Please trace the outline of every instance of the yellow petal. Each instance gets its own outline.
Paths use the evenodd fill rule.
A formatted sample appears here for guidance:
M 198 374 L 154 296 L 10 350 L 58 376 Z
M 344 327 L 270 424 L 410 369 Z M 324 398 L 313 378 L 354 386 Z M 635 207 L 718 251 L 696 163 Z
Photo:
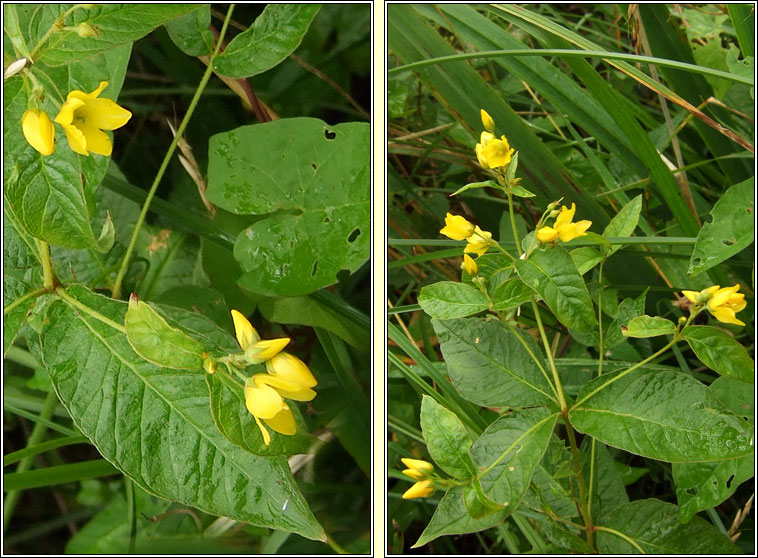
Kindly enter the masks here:
M 250 413 L 257 417 L 265 419 L 274 417 L 282 408 L 284 402 L 280 394 L 272 388 L 266 385 L 257 385 L 249 379 L 244 389 L 246 407 Z
M 565 206 L 562 206 L 561 212 L 555 220 L 554 227 L 556 230 L 560 227 L 571 223 L 576 210 L 575 202 L 574 204 L 573 202 L 570 209 Z
M 289 342 L 290 338 L 276 338 L 278 339 L 261 340 L 247 347 L 245 351 L 245 355 L 248 361 L 252 364 L 256 364 L 264 362 L 278 354 Z
M 482 146 L 482 147 L 486 146 L 489 142 L 496 138 L 495 137 L 491 132 L 483 131 L 480 135 L 480 142 Z
M 446 226 L 440 230 L 440 233 L 454 240 L 465 240 L 473 233 L 475 229 L 474 225 L 467 221 L 464 217 L 447 213 L 445 220 Z
M 254 415 L 254 418 L 261 432 L 264 442 L 267 447 L 268 445 L 269 447 L 271 438 L 269 433 L 262 423 L 260 419 Z
M 739 285 L 736 285 L 732 287 L 727 287 L 721 288 L 715 292 L 708 302 L 708 308 L 712 310 L 716 308 L 725 304 L 729 300 L 730 296 L 736 292 L 739 288 Z
M 420 471 L 432 472 L 434 468 L 432 464 L 424 460 L 421 460 L 409 458 L 401 458 L 401 460 L 406 467 L 414 469 Z
M 416 469 L 406 469 L 402 470 L 403 474 L 417 481 L 426 479 L 427 475 L 423 472 Z
M 402 498 L 405 499 L 419 498 L 429 496 L 434 490 L 434 480 L 423 480 L 417 482 L 403 494 Z
M 252 378 L 257 386 L 268 385 L 277 390 L 290 391 L 294 392 L 299 390 L 300 386 L 296 383 L 268 374 L 255 374 Z
M 554 229 L 550 227 L 541 227 L 536 233 L 537 239 L 544 243 L 553 242 L 558 236 L 558 232 Z
M 74 112 L 85 104 L 84 100 L 77 98 L 71 98 L 71 94 L 69 94 L 69 98 L 62 106 L 54 120 L 58 123 L 65 127 L 72 124 L 74 117 Z
M 266 367 L 268 372 L 273 375 L 297 384 L 302 387 L 313 387 L 317 385 L 317 381 L 305 363 L 295 356 L 285 352 L 281 352 L 266 362 Z
M 682 293 L 690 302 L 695 303 L 697 302 L 697 299 L 699 295 L 699 292 L 687 290 L 683 290 Z
M 495 124 L 493 118 L 483 109 L 481 109 L 480 112 L 482 123 L 485 129 L 490 132 L 494 132 Z
M 724 307 L 720 307 L 713 310 L 711 310 L 711 314 L 718 320 L 724 323 L 728 323 L 733 324 L 744 326 L 745 323 L 736 318 L 735 313 L 732 309 Z
M 92 99 L 97 98 L 104 89 L 109 85 L 109 81 L 101 81 L 98 87 L 90 93 L 87 95 Z
M 486 169 L 490 168 L 482 152 L 483 147 L 481 143 L 477 143 L 475 147 L 475 152 L 479 163 L 482 168 Z
M 82 108 L 77 111 L 77 116 L 81 118 L 90 125 L 100 129 L 109 130 L 114 130 L 123 126 L 128 122 L 132 115 L 132 113 L 120 106 L 111 99 L 103 98 L 101 99 L 93 99 L 87 102 Z
M 96 154 L 107 156 L 110 156 L 112 151 L 112 143 L 109 136 L 104 132 L 96 127 L 91 125 L 87 122 L 83 121 L 76 126 L 86 139 L 86 149 Z
M 243 351 L 247 349 L 247 347 L 260 340 L 257 332 L 244 315 L 233 309 L 231 312 L 235 329 L 235 333 L 239 344 Z
M 70 148 L 78 154 L 88 156 L 87 143 L 85 135 L 77 128 L 72 125 L 62 125 L 66 134 L 67 140 Z
M 276 432 L 285 435 L 294 435 L 296 432 L 297 426 L 292 412 L 285 403 L 279 413 L 273 417 L 268 419 L 264 419 L 265 423 Z
M 28 109 L 22 116 L 22 128 L 24 136 L 28 143 L 36 150 L 43 155 L 47 156 L 53 153 L 55 147 L 54 142 L 55 131 L 52 123 L 46 112 L 39 109 Z
M 464 253 L 464 260 L 462 264 L 462 269 L 467 273 L 472 276 L 477 275 L 478 271 L 478 267 L 474 259 Z
M 506 166 L 510 163 L 514 150 L 510 148 L 506 138 L 502 135 L 502 139 L 491 139 L 482 149 L 482 154 L 489 166 L 493 168 Z

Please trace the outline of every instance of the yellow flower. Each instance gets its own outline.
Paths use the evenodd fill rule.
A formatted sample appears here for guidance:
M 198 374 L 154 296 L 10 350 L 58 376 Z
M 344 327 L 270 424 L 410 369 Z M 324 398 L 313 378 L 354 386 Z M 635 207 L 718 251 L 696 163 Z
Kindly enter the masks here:
M 486 141 L 481 143 L 481 148 L 477 148 L 477 155 L 481 165 L 481 163 L 483 159 L 486 165 L 482 165 L 486 168 L 506 167 L 510 162 L 513 154 L 515 150 L 509 146 L 508 141 L 504 135 L 499 140 L 490 134 L 491 138 Z M 483 139 L 486 132 L 482 132 L 482 139 Z
M 97 89 L 89 93 L 78 90 L 71 91 L 55 119 L 65 130 L 69 145 L 74 152 L 87 156 L 91 152 L 109 157 L 113 149 L 110 137 L 102 130 L 115 130 L 125 125 L 133 114 L 108 98 L 98 98 L 100 94 L 108 85 L 108 81 L 102 81 Z
M 701 304 L 709 300 L 714 293 L 719 290 L 720 286 L 718 285 L 714 285 L 703 290 L 699 292 L 695 291 L 683 290 L 682 293 L 688 300 L 694 304 Z
M 269 382 L 272 387 L 279 389 L 284 397 L 300 401 L 311 401 L 317 394 L 311 388 L 317 386 L 317 381 L 305 363 L 295 356 L 285 352 L 281 352 L 266 362 L 266 368 L 271 378 Z M 283 383 L 288 384 L 293 387 L 286 388 Z
M 472 276 L 477 275 L 478 271 L 478 267 L 475 260 L 466 254 L 464 254 L 464 260 L 462 264 L 461 263 L 461 268 L 467 273 Z
M 485 129 L 489 132 L 494 132 L 495 124 L 493 118 L 483 109 L 480 110 L 481 120 L 483 125 Z
M 440 230 L 440 233 L 454 240 L 464 240 L 473 234 L 475 227 L 463 217 L 458 215 L 454 215 L 447 213 L 445 220 L 446 226 Z
M 408 489 L 402 496 L 403 499 L 408 499 L 425 497 L 430 495 L 434 490 L 434 480 L 422 480 L 417 482 Z
M 591 221 L 583 220 L 576 223 L 571 222 L 577 209 L 573 202 L 570 209 L 563 206 L 552 227 L 543 227 L 537 231 L 536 236 L 542 242 L 551 242 L 558 238 L 563 242 L 567 242 L 575 238 L 586 235 L 586 230 L 592 225 Z
M 270 434 L 261 421 L 261 419 L 273 430 L 285 435 L 294 435 L 296 431 L 296 425 L 292 411 L 278 392 L 261 380 L 268 375 L 260 374 L 247 379 L 244 390 L 246 408 L 253 416 L 261 432 L 265 445 L 270 445 Z
M 724 323 L 729 323 L 744 326 L 745 323 L 736 318 L 735 314 L 746 307 L 745 294 L 736 292 L 740 289 L 739 283 L 731 287 L 720 288 L 714 291 L 712 296 L 707 303 L 707 308 L 716 319 Z
M 401 458 L 401 460 L 408 469 L 403 470 L 403 474 L 415 480 L 423 480 L 427 478 L 434 468 L 432 464 L 426 461 L 408 458 Z
M 36 150 L 46 157 L 54 152 L 54 140 L 55 132 L 53 124 L 46 112 L 39 109 L 28 109 L 22 116 L 22 128 L 24 136 L 29 144 Z
M 479 164 L 485 169 L 490 168 L 486 160 L 483 155 L 483 148 L 488 142 L 494 138 L 494 136 L 491 132 L 483 131 L 480 136 L 480 142 L 475 145 L 475 150 Z
M 491 239 L 492 235 L 490 232 L 484 231 L 477 226 L 476 226 L 472 235 L 468 239 L 468 243 L 464 249 L 464 253 L 474 253 L 480 256 L 484 254 L 492 243 Z
M 258 364 L 268 360 L 278 354 L 289 342 L 290 338 L 280 338 L 268 340 L 262 340 L 257 332 L 244 315 L 233 309 L 231 312 L 235 329 L 236 337 L 240 346 L 244 352 L 246 361 L 250 364 Z

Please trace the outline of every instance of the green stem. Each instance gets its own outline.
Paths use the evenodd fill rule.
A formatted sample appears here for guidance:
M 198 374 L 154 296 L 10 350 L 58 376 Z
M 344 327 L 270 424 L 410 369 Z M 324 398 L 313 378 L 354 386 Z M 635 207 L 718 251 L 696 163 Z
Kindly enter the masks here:
M 220 50 L 235 5 L 231 3 L 218 38 L 216 46 L 209 59 L 208 64 L 196 91 L 164 158 L 152 184 L 144 203 L 140 214 L 136 222 L 130 242 L 122 261 L 120 269 L 114 282 L 112 297 L 118 299 L 121 295 L 121 286 L 140 230 L 150 206 L 151 201 L 164 174 L 176 148 L 196 108 L 203 91 L 213 73 L 214 61 Z
M 591 513 L 592 499 L 594 480 L 595 470 L 595 462 L 596 442 L 596 438 L 591 438 L 590 461 L 589 487 L 588 489 L 587 512 L 588 517 L 591 517 Z
M 552 352 L 541 318 L 538 305 L 532 296 L 531 302 L 544 347 L 546 351 L 550 366 L 558 398 L 558 402 L 562 413 L 566 416 L 568 408 L 564 395 L 558 372 L 555 363 Z
M 506 192 L 508 197 L 508 206 L 513 235 L 514 235 L 514 240 L 516 244 L 516 252 L 517 254 L 522 251 L 522 250 L 517 230 L 513 208 L 513 199 L 512 194 L 510 188 L 506 188 Z
M 598 313 L 599 335 L 599 353 L 598 376 L 602 375 L 603 357 L 603 339 L 602 316 L 603 289 L 602 280 L 604 260 L 600 263 L 599 270 L 599 281 L 600 287 L 598 303 Z
M 21 491 L 11 491 L 6 494 L 4 505 L 3 532 L 7 529 L 21 493 Z M 58 401 L 54 391 L 50 391 L 47 395 L 44 401 L 43 407 L 40 413 L 40 418 L 48 421 L 52 416 Z M 37 422 L 33 428 L 31 433 L 27 441 L 26 447 L 34 446 L 41 441 L 47 430 L 47 426 L 41 422 Z M 34 456 L 30 456 L 20 461 L 15 472 L 20 473 L 28 471 L 31 467 Z
M 47 292 L 47 289 L 44 287 L 40 287 L 29 292 L 23 295 L 9 304 L 8 306 L 4 308 L 4 314 L 7 314 L 30 298 L 35 298 Z
M 55 289 L 57 281 L 56 281 L 52 266 L 50 251 L 50 247 L 48 243 L 41 240 L 37 240 L 37 243 L 40 255 L 40 259 L 43 270 L 43 288 L 47 291 L 51 291 Z
M 330 536 L 326 535 L 326 542 L 336 553 L 341 554 L 348 554 L 348 551 L 342 547 Z
M 75 10 L 85 7 L 88 4 L 76 4 L 58 17 L 56 19 L 51 26 L 37 43 L 30 54 L 31 61 L 33 62 L 37 53 L 51 35 L 61 30 L 66 17 Z
M 602 531 L 610 533 L 621 538 L 630 544 L 635 547 L 640 554 L 646 554 L 642 548 L 637 544 L 635 540 L 628 536 L 614 529 L 609 528 L 600 526 L 595 526 L 594 530 L 598 531 Z
M 69 295 L 62 287 L 55 288 L 55 293 L 62 299 L 74 307 L 126 335 L 126 330 L 123 325 L 113 321 L 106 317 Z
M 629 368 L 595 389 L 573 405 L 572 409 L 579 407 L 580 405 L 600 391 L 621 378 L 647 363 L 653 360 L 665 352 L 679 340 L 679 334 L 676 334 L 672 340 L 661 349 L 649 357 L 634 365 Z
M 576 441 L 575 433 L 572 425 L 568 417 L 567 409 L 563 414 L 572 455 L 571 460 L 579 487 L 580 497 L 580 504 L 582 519 L 584 523 L 586 531 L 587 543 L 593 547 L 593 529 L 588 500 L 588 496 L 582 472 L 579 450 Z

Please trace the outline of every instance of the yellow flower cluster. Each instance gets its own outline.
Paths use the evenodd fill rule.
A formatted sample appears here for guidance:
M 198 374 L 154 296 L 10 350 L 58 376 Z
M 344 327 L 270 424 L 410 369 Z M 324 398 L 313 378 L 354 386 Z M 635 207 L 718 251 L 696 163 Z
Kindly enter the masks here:
M 507 166 L 511 161 L 514 149 L 510 147 L 508 141 L 503 134 L 499 140 L 493 133 L 495 124 L 491 116 L 483 109 L 481 109 L 481 117 L 483 125 L 485 129 L 480 136 L 480 142 L 476 144 L 475 149 L 478 161 L 483 168 L 487 169 Z
M 721 322 L 744 326 L 745 323 L 736 318 L 736 312 L 743 310 L 746 306 L 745 295 L 737 292 L 741 286 L 737 284 L 731 287 L 722 287 L 715 285 L 698 292 L 686 290 L 682 291 L 683 295 L 692 303 L 699 306 L 705 304 L 707 309 L 715 318 Z
M 559 238 L 562 242 L 567 242 L 575 238 L 585 235 L 587 229 L 592 225 L 591 221 L 583 220 L 576 223 L 572 222 L 576 209 L 575 205 L 573 202 L 570 209 L 563 206 L 552 227 L 543 227 L 536 231 L 536 235 L 539 240 L 544 243 L 552 242 Z
M 286 435 L 294 435 L 296 431 L 296 424 L 291 410 L 284 400 L 310 401 L 317 395 L 312 389 L 318 383 L 305 363 L 298 358 L 281 350 L 290 342 L 288 338 L 261 340 L 257 332 L 244 315 L 236 310 L 231 311 L 237 340 L 244 353 L 245 361 L 252 365 L 265 362 L 267 373 L 254 375 L 247 379 L 244 390 L 246 408 L 253 416 L 261 432 L 265 444 L 270 445 L 270 434 L 261 421 L 276 432 Z
M 89 93 L 74 89 L 69 93 L 54 121 L 64 129 L 70 148 L 76 153 L 87 156 L 91 152 L 110 157 L 112 150 L 112 141 L 103 130 L 115 130 L 125 125 L 133 114 L 111 100 L 98 97 L 108 85 L 108 81 L 101 81 L 97 89 Z M 33 108 L 26 111 L 22 116 L 22 130 L 27 141 L 32 147 L 45 156 L 52 154 L 55 148 L 54 141 L 55 132 L 54 127 L 47 113 L 39 109 Z
M 454 240 L 467 240 L 467 244 L 464 250 L 465 253 L 474 253 L 480 256 L 484 254 L 493 242 L 491 233 L 483 230 L 467 221 L 464 217 L 447 213 L 445 221 L 446 226 L 441 229 L 440 233 Z
M 435 483 L 434 479 L 428 478 L 434 469 L 433 465 L 427 461 L 407 458 L 400 458 L 407 469 L 403 470 L 403 474 L 417 481 L 416 483 L 403 494 L 402 498 L 406 499 L 419 498 L 428 496 L 435 490 Z

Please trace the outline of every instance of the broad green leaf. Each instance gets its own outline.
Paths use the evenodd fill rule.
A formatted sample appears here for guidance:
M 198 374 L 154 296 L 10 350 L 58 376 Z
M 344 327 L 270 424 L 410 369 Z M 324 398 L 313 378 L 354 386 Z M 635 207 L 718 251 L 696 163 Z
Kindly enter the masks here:
M 25 230 L 32 235 L 53 245 L 71 248 L 95 248 L 96 241 L 89 218 L 96 188 L 101 182 L 109 162 L 109 158 L 93 154 L 82 156 L 75 153 L 69 148 L 62 129 L 56 128 L 56 149 L 49 157 L 42 156 L 27 143 L 22 133 L 21 116 L 29 106 L 28 91 L 20 74 L 6 80 L 4 91 L 4 171 L 4 189 L 7 203 Z M 38 106 L 54 118 L 68 92 L 75 89 L 89 92 L 95 89 L 101 80 L 110 82 L 100 97 L 116 99 L 122 84 L 130 51 L 130 46 L 122 46 L 63 67 L 51 68 L 36 62 L 33 67 L 36 78 L 43 88 L 43 97 Z
M 31 243 L 31 239 L 20 231 L 20 226 L 10 211 L 10 207 L 4 206 L 3 229 L 4 258 L 3 265 L 3 305 L 4 309 L 25 295 L 42 286 L 42 274 L 36 247 Z M 6 354 L 25 319 L 27 314 L 35 304 L 34 298 L 29 298 L 19 304 L 8 313 L 4 313 L 3 332 L 3 354 Z
M 535 251 L 527 260 L 516 260 L 515 264 L 519 275 L 524 283 L 540 295 L 562 324 L 578 331 L 590 331 L 597 326 L 592 302 L 581 275 L 567 251 L 560 245 L 548 249 Z
M 478 276 L 487 279 L 487 289 L 491 292 L 512 276 L 514 272 L 513 265 L 513 259 L 506 256 L 500 253 L 486 253 L 476 259 L 478 270 Z M 463 277 L 468 285 L 471 281 L 470 276 L 463 271 Z
M 636 370 L 623 376 L 621 372 L 605 374 L 587 383 L 577 397 L 577 402 L 570 412 L 570 419 L 576 430 L 592 436 L 607 444 L 642 456 L 669 462 L 701 462 L 731 459 L 752 454 L 753 431 L 743 420 L 729 413 L 716 399 L 706 386 L 687 374 L 668 371 Z
M 617 214 L 606 227 L 603 233 L 603 237 L 627 237 L 631 235 L 637 226 L 642 205 L 642 195 L 640 194 L 634 198 L 628 204 L 624 205 Z M 611 246 L 607 251 L 606 256 L 610 256 L 624 246 L 616 244 Z
M 633 299 L 629 298 L 621 301 L 618 306 L 618 310 L 615 318 L 611 323 L 604 338 L 604 348 L 612 348 L 625 341 L 622 328 L 627 326 L 632 319 L 643 314 L 645 310 L 645 302 L 647 290 L 646 288 L 638 297 Z
M 245 406 L 242 384 L 232 379 L 223 367 L 219 366 L 215 373 L 205 375 L 210 395 L 210 408 L 215 423 L 221 433 L 232 443 L 254 454 L 271 456 L 307 453 L 309 446 L 316 440 L 308 433 L 295 403 L 289 405 L 295 417 L 298 428 L 294 436 L 281 435 L 269 429 L 271 437 L 270 445 L 266 446 L 259 428 L 254 419 Z M 261 365 L 258 373 L 264 372 Z
M 676 330 L 676 323 L 658 316 L 653 317 L 645 315 L 632 318 L 626 325 L 621 327 L 621 332 L 625 337 L 644 338 L 653 337 L 663 335 L 673 335 Z
M 12 4 L 3 4 L 3 29 L 5 33 L 10 40 L 17 57 L 30 59 L 31 55 L 29 47 L 26 43 L 20 28 L 19 19 L 16 5 Z
M 196 340 L 176 328 L 171 327 L 149 304 L 139 300 L 135 294 L 131 295 L 124 323 L 127 337 L 132 348 L 138 355 L 152 363 L 166 368 L 190 370 L 201 370 L 203 366 L 204 347 Z
M 324 535 L 295 484 L 284 457 L 257 457 L 228 442 L 218 431 L 212 420 L 208 404 L 208 391 L 202 371 L 165 370 L 144 360 L 134 353 L 124 335 L 108 325 L 58 299 L 50 305 L 40 337 L 42 358 L 59 397 L 77 426 L 105 458 L 150 493 L 211 513 L 262 526 L 296 532 L 307 538 L 322 539 Z M 235 344 L 232 337 L 201 316 L 176 310 L 174 316 L 179 317 L 183 328 L 226 351 Z M 68 294 L 114 322 L 123 323 L 127 305 L 92 293 L 81 287 L 69 287 Z
M 250 27 L 235 37 L 215 60 L 215 69 L 219 74 L 235 78 L 242 78 L 257 75 L 277 65 L 296 49 L 302 40 L 311 22 L 320 9 L 320 4 L 269 4 Z
M 688 274 L 692 276 L 711 268 L 741 251 L 754 242 L 755 231 L 754 178 L 750 178 L 729 188 L 718 200 L 711 210 L 712 222 L 704 223 L 698 234 L 691 258 Z
M 754 416 L 755 398 L 755 387 L 752 379 L 748 382 L 740 380 L 736 378 L 727 376 L 722 376 L 713 381 L 710 385 L 709 388 L 719 401 L 727 408 L 739 416 L 743 416 L 752 420 Z
M 469 515 L 464 503 L 462 486 L 456 486 L 449 489 L 441 499 L 430 522 L 412 548 L 417 548 L 443 535 L 462 534 L 476 532 L 491 528 L 501 522 L 511 510 L 505 510 L 479 519 L 475 519 Z
M 196 5 L 188 4 L 90 4 L 90 8 L 75 10 L 64 19 L 65 27 L 75 28 L 85 22 L 95 30 L 95 36 L 83 38 L 74 30 L 61 29 L 51 35 L 37 53 L 35 61 L 41 61 L 50 66 L 58 66 L 88 58 L 103 52 L 132 42 L 143 37 L 160 25 L 176 17 L 196 9 Z M 74 5 L 70 4 L 42 4 L 40 9 L 35 12 L 29 25 L 33 44 L 37 43 L 53 24 L 58 17 L 68 11 Z
M 462 283 L 447 281 L 443 281 L 422 287 L 418 299 L 418 303 L 425 312 L 434 318 L 441 319 L 447 319 L 467 317 L 485 310 L 490 306 L 489 300 L 478 288 Z
M 335 334 L 352 346 L 362 351 L 368 351 L 369 341 L 369 331 L 356 328 L 353 322 L 330 307 L 311 297 L 304 296 L 302 297 L 288 297 L 264 300 L 258 306 L 261 313 L 269 321 L 282 324 L 298 324 L 323 328 Z
M 496 287 L 491 291 L 491 296 L 493 304 L 492 310 L 497 311 L 502 311 L 517 307 L 529 301 L 534 295 L 531 289 L 524 284 L 520 279 L 516 278 L 507 280 Z
M 618 507 L 606 518 L 603 526 L 620 532 L 642 549 L 643 553 L 656 555 L 665 554 L 681 555 L 698 554 L 711 555 L 720 554 L 738 554 L 742 552 L 727 537 L 719 532 L 715 526 L 698 517 L 683 525 L 679 520 L 677 506 L 655 499 L 648 499 L 631 502 Z M 626 540 L 612 533 L 602 531 L 597 533 L 597 547 L 600 554 L 639 554 L 637 547 Z
M 543 369 L 547 370 L 538 347 L 532 338 L 526 333 L 512 333 L 503 323 L 475 318 L 450 320 L 431 320 L 437 334 L 452 384 L 462 397 L 482 406 L 497 406 L 520 407 L 532 405 L 543 405 L 554 400 L 553 391 L 546 378 L 535 363 L 530 353 L 538 359 Z
M 224 295 L 214 289 L 187 285 L 172 288 L 155 297 L 150 301 L 161 306 L 172 306 L 195 312 L 204 316 L 226 331 L 233 335 L 234 329 L 228 306 Z
M 557 515 L 562 518 L 569 519 L 577 515 L 575 503 L 570 490 L 561 484 L 558 479 L 547 471 L 544 466 L 540 464 L 535 469 L 530 483 L 530 487 L 524 498 L 523 503 L 536 510 L 540 510 L 544 509 L 546 505 Z
M 463 424 L 457 416 L 438 403 L 431 397 L 424 395 L 422 398 L 420 420 L 423 437 L 426 442 L 429 453 L 437 465 L 447 473 L 456 478 L 464 479 L 474 476 L 475 472 L 468 451 L 471 446 L 472 442 Z
M 239 281 L 241 286 L 257 293 L 269 296 L 297 296 L 309 293 L 334 283 L 339 270 L 355 271 L 369 258 L 370 184 L 370 126 L 366 123 L 344 123 L 332 126 L 313 118 L 293 118 L 238 128 L 230 132 L 215 135 L 210 139 L 208 197 L 214 204 L 237 214 L 271 215 L 252 224 L 240 233 L 235 243 L 234 256 L 245 273 Z
M 570 254 L 580 274 L 583 275 L 602 261 L 603 257 L 601 253 L 596 248 L 589 246 L 584 246 L 571 250 Z
M 210 28 L 211 18 L 210 5 L 204 3 L 191 12 L 176 18 L 166 23 L 166 28 L 171 39 L 178 48 L 188 55 L 193 56 L 206 56 L 212 53 L 215 43 L 214 35 Z
M 470 516 L 475 519 L 480 519 L 486 516 L 494 514 L 506 507 L 492 502 L 485 494 L 478 478 L 472 478 L 468 484 L 464 485 L 463 498 L 466 509 Z
M 544 454 L 557 419 L 559 415 L 543 407 L 537 407 L 516 411 L 503 415 L 491 424 L 474 443 L 470 450 L 472 460 L 477 470 L 484 493 L 490 500 L 511 510 L 515 510 L 528 489 L 530 480 L 535 469 Z
M 578 529 L 574 532 L 569 531 L 567 527 L 548 516 L 546 520 L 541 526 L 547 539 L 553 543 L 567 554 L 592 554 L 596 553 L 595 549 L 579 536 L 580 531 Z
M 679 517 L 682 523 L 687 523 L 697 512 L 712 508 L 722 503 L 734 493 L 739 485 L 754 476 L 754 455 L 750 454 L 736 459 L 713 462 L 693 463 L 675 463 L 672 467 L 673 478 L 676 486 L 676 494 L 679 507 Z
M 614 461 L 605 445 L 589 437 L 585 437 L 581 446 L 582 475 L 584 476 L 586 486 L 590 487 L 590 471 L 593 470 L 593 485 L 591 510 L 595 524 L 601 525 L 608 514 L 618 506 L 630 502 L 623 481 Z M 591 457 L 594 453 L 594 466 L 591 462 Z
M 628 486 L 633 484 L 648 473 L 650 472 L 650 468 L 646 467 L 636 467 L 627 465 L 614 460 L 614 466 L 615 466 L 624 486 Z
M 486 180 L 488 181 L 469 183 L 465 185 L 450 195 L 454 196 L 463 192 L 470 189 L 474 189 L 488 187 L 499 189 L 499 185 L 493 180 Z
M 700 360 L 707 366 L 723 376 L 727 376 L 754 383 L 755 364 L 745 348 L 729 334 L 722 330 L 711 326 L 689 326 L 683 330 L 682 335 Z

